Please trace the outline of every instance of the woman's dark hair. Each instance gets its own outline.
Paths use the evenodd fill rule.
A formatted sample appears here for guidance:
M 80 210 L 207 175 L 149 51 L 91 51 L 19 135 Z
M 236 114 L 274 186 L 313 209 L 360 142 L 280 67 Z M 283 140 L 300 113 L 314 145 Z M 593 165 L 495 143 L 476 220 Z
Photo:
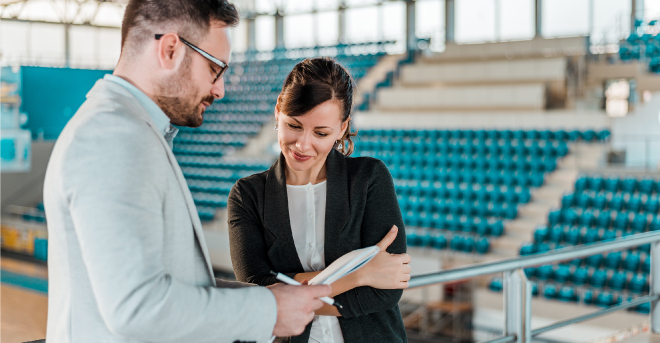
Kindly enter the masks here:
M 341 119 L 342 123 L 349 119 L 347 128 L 342 138 L 335 143 L 335 148 L 348 157 L 354 151 L 354 144 L 351 138 L 358 134 L 351 131 L 350 122 L 352 111 L 354 81 L 346 69 L 330 57 L 318 57 L 316 58 L 306 59 L 296 65 L 288 75 L 284 83 L 283 88 L 278 98 L 279 111 L 291 117 L 303 115 L 323 103 L 330 100 L 338 101 L 342 110 Z

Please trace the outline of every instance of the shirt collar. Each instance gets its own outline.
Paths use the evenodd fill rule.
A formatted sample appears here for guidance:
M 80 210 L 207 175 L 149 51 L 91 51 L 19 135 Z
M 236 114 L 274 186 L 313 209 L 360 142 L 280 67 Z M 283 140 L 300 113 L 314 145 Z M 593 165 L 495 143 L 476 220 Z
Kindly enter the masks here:
M 134 96 L 135 96 L 142 105 L 147 111 L 151 118 L 165 138 L 171 137 L 175 136 L 178 131 L 179 130 L 172 126 L 169 118 L 156 103 L 143 92 L 125 79 L 111 74 L 106 74 L 103 79 L 120 84 L 130 92 Z M 167 143 L 170 143 L 169 139 Z

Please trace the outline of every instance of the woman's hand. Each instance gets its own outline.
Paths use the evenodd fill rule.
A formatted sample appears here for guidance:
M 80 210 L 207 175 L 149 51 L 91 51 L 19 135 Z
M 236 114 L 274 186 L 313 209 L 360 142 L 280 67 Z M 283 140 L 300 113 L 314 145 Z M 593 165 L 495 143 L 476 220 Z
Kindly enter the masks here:
M 387 247 L 395 240 L 399 229 L 394 225 L 386 236 L 376 245 L 380 248 L 380 252 L 368 263 L 356 272 L 362 286 L 368 286 L 379 289 L 407 289 L 410 278 L 411 267 L 408 265 L 411 260 L 411 256 L 407 254 L 391 254 L 386 252 Z

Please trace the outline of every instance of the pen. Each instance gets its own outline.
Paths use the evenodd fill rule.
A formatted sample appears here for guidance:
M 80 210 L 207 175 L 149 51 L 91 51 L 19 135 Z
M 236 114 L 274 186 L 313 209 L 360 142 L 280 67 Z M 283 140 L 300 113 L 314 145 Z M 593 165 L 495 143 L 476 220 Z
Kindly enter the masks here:
M 277 279 L 287 284 L 292 285 L 300 285 L 302 284 L 289 277 L 281 273 L 278 273 L 271 271 L 271 274 L 275 275 Z M 333 305 L 339 308 L 343 308 L 344 307 L 333 299 L 328 297 L 323 297 L 318 299 L 320 300 L 327 304 L 332 305 Z

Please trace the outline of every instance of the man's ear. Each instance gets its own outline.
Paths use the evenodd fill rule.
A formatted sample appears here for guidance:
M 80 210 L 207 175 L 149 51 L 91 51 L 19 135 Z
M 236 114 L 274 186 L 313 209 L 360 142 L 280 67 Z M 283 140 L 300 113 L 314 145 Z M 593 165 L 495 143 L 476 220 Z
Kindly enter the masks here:
M 163 35 L 158 41 L 157 51 L 160 68 L 171 70 L 176 69 L 181 64 L 185 56 L 185 47 L 176 33 L 169 33 Z

